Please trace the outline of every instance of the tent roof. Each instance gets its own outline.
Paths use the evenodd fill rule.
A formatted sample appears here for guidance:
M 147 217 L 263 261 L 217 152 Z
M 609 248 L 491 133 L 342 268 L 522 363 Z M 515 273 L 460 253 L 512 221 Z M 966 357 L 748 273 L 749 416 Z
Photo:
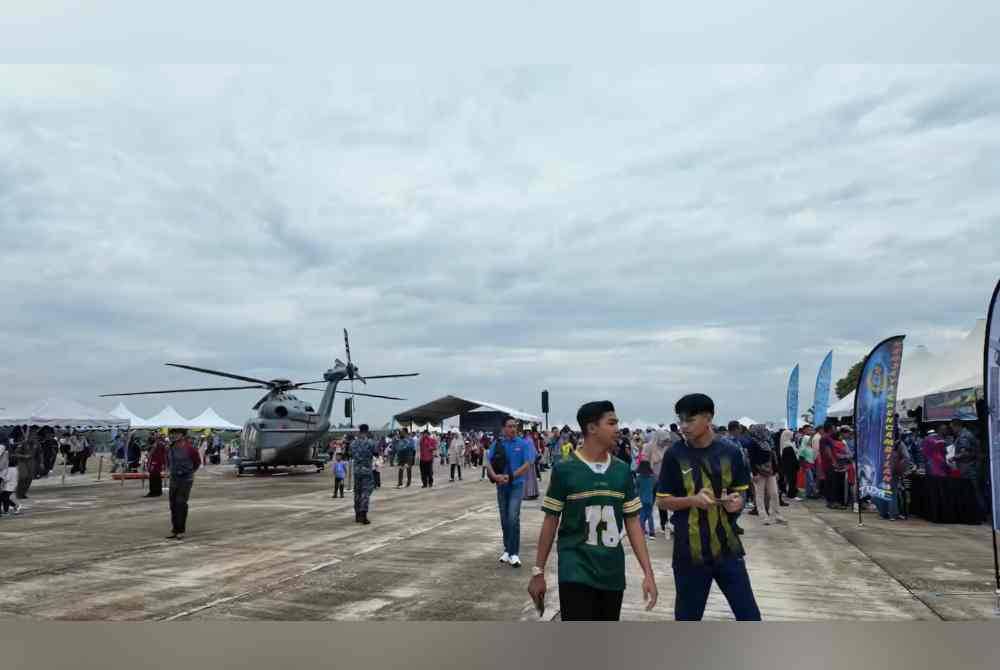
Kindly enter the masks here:
M 150 427 L 146 420 L 132 412 L 120 401 L 117 406 L 109 412 L 113 416 L 118 417 L 122 419 L 126 419 L 130 421 L 130 427 L 134 429 L 141 429 Z
M 897 393 L 897 399 L 901 410 L 907 410 L 922 406 L 924 396 L 939 392 L 981 387 L 986 320 L 979 319 L 971 331 L 954 349 L 939 356 L 932 355 L 922 346 L 916 347 L 911 355 L 904 354 Z M 831 405 L 827 416 L 836 417 L 853 415 L 855 393 L 851 393 Z
M 168 405 L 156 415 L 146 420 L 147 427 L 164 428 L 184 428 L 186 429 L 195 427 L 186 419 L 177 412 L 172 406 Z
M 448 395 L 412 409 L 396 414 L 393 418 L 400 423 L 416 423 L 420 424 L 439 423 L 445 419 L 476 410 L 481 408 L 505 413 L 519 420 L 540 423 L 544 420 L 541 417 L 493 403 L 464 398 Z
M 191 427 L 195 428 L 199 428 L 223 430 L 241 430 L 242 427 L 232 423 L 219 416 L 212 407 L 209 407 L 197 417 L 190 420 Z
M 737 420 L 742 426 L 747 427 L 758 424 L 756 420 L 746 416 L 744 416 Z
M 69 427 L 86 429 L 97 428 L 128 427 L 129 419 L 116 416 L 102 410 L 87 406 L 73 400 L 64 398 L 52 397 L 36 403 L 4 410 L 0 416 L 0 425 L 24 425 Z

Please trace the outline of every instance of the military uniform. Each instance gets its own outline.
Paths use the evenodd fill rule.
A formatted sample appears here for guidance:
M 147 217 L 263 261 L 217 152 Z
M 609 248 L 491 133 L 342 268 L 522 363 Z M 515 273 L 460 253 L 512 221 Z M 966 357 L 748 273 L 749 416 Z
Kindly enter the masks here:
M 366 435 L 357 439 L 352 443 L 351 450 L 354 468 L 354 503 L 356 515 L 356 522 L 368 524 L 367 515 L 371 493 L 374 487 L 373 463 L 377 447 L 374 439 Z

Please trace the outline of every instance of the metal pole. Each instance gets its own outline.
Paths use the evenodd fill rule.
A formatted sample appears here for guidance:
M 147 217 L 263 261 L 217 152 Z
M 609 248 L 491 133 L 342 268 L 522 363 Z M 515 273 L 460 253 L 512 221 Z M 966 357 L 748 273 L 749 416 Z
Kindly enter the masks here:
M 104 453 L 101 453 L 99 459 L 99 469 L 98 474 L 97 481 L 101 481 L 103 466 Z
M 61 485 L 65 485 L 66 473 L 66 467 L 67 463 L 66 454 L 63 454 L 62 470 L 61 481 Z
M 996 531 L 993 529 L 993 552 L 995 573 L 996 585 L 996 589 L 995 594 L 996 598 L 995 603 L 995 614 L 1000 615 L 1000 558 L 998 558 L 998 549 L 997 544 Z

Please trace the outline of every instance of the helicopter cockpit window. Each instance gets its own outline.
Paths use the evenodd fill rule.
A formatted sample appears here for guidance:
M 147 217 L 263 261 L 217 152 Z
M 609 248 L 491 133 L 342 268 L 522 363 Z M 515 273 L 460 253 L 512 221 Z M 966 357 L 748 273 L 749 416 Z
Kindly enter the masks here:
M 288 414 L 288 409 L 282 405 L 278 405 L 274 411 L 276 416 L 280 418 L 285 418 Z
M 307 404 L 305 407 L 305 410 L 310 413 L 314 413 L 316 411 L 315 410 L 312 406 Z

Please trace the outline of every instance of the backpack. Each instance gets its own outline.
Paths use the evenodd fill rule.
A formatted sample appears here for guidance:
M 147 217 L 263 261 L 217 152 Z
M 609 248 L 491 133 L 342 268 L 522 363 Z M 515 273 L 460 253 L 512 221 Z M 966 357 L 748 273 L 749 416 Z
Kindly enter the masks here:
M 490 465 L 494 473 L 498 475 L 502 475 L 507 474 L 508 462 L 506 450 L 503 446 L 501 441 L 497 440 L 494 444 L 493 452 L 490 461 Z

